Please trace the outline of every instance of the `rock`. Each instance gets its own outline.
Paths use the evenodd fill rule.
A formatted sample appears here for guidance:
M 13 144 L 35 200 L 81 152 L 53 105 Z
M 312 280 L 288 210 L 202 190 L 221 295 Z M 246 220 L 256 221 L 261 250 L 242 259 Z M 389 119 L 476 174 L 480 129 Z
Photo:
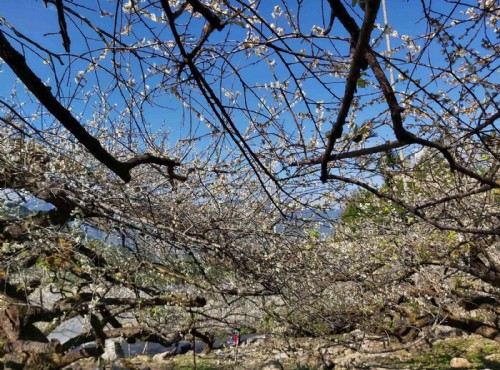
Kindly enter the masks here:
M 258 369 L 263 370 L 284 370 L 284 369 L 280 362 L 276 360 L 270 360 L 266 362 Z
M 264 335 L 254 335 L 256 336 L 248 337 L 245 341 L 245 342 L 248 346 L 249 344 L 256 345 L 260 345 L 264 343 L 266 339 L 266 336 Z
M 307 354 L 306 354 L 297 358 L 297 363 L 301 366 L 299 367 L 308 368 L 318 368 L 320 364 L 319 363 L 318 359 L 314 357 Z
M 127 359 L 118 359 L 118 360 L 114 362 L 111 368 L 111 370 L 138 370 L 140 369 L 133 364 Z
M 147 355 L 138 355 L 134 357 L 134 359 L 136 362 L 145 363 L 151 361 L 151 356 Z
M 225 348 L 224 347 L 224 343 L 222 342 L 215 342 L 212 347 L 213 350 L 217 350 Z
M 116 340 L 106 340 L 105 343 L 104 353 L 100 357 L 105 361 L 113 362 L 119 359 L 124 357 L 124 352 L 122 347 L 120 341 Z
M 352 350 L 343 346 L 337 345 L 335 346 L 330 346 L 322 348 L 319 349 L 319 354 L 324 357 L 329 356 L 339 357 L 345 354 L 348 354 L 353 352 Z
M 152 357 L 151 361 L 156 363 L 160 363 L 168 361 L 168 359 L 176 355 L 175 349 L 174 351 L 168 351 L 157 354 Z
M 436 328 L 433 328 L 434 334 L 439 338 L 455 338 L 461 335 L 462 333 L 459 329 L 443 326 L 438 325 Z
M 450 360 L 450 367 L 455 368 L 467 368 L 471 367 L 471 364 L 467 359 L 463 358 L 457 357 Z
M 496 354 L 491 354 L 485 357 L 486 360 L 491 361 L 495 361 L 500 362 L 500 353 L 494 353 Z
M 274 357 L 277 360 L 283 360 L 289 358 L 288 354 L 284 352 L 278 352 L 280 353 L 276 353 Z

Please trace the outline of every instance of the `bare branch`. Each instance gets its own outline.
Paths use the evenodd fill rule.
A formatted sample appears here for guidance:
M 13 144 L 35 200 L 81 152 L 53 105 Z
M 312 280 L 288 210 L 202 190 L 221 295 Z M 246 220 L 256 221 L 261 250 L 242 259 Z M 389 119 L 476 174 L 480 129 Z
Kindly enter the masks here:
M 364 148 L 348 152 L 333 154 L 328 158 L 328 161 L 334 161 L 343 159 L 356 158 L 367 155 L 379 153 L 384 152 L 395 149 L 400 148 L 406 145 L 398 141 L 390 141 L 390 142 L 372 147 Z M 291 163 L 292 166 L 303 165 L 310 165 L 319 164 L 323 162 L 323 157 L 319 157 Z
M 56 9 L 57 7 L 58 20 L 60 28 L 60 32 L 62 37 L 63 43 L 64 49 L 65 47 L 66 52 L 70 53 L 70 46 L 71 42 L 68 34 L 66 22 L 64 12 L 63 0 L 56 0 Z

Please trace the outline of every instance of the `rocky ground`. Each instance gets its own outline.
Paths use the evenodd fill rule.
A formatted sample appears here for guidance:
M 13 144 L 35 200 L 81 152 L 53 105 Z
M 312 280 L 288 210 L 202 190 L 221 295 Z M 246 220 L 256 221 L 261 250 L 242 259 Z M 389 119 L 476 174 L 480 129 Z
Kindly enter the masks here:
M 385 338 L 364 338 L 360 332 L 341 337 L 325 339 L 290 338 L 286 339 L 271 337 L 259 338 L 239 348 L 236 361 L 234 348 L 225 348 L 194 356 L 192 350 L 186 354 L 174 356 L 168 353 L 163 353 L 152 356 L 138 356 L 128 359 L 122 359 L 106 365 L 106 369 L 139 369 L 143 370 L 178 369 L 198 369 L 202 370 L 219 369 L 285 369 L 296 370 L 319 369 L 437 369 L 452 369 L 459 368 L 500 370 L 500 343 L 475 336 L 465 336 L 438 340 L 431 343 L 423 340 L 407 346 L 385 340 Z M 70 367 L 74 370 L 96 369 L 96 363 L 88 360 Z

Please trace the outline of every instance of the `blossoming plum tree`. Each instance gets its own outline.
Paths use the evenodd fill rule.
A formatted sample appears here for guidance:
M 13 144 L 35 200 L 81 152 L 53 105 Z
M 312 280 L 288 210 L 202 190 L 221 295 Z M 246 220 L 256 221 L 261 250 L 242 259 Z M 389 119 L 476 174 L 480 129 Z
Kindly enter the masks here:
M 341 320 L 350 311 L 353 323 L 366 316 L 386 296 L 393 306 L 380 309 L 388 317 L 405 314 L 404 300 L 416 299 L 424 307 L 413 312 L 449 321 L 467 301 L 494 308 L 497 301 L 499 152 L 498 7 L 496 0 L 419 2 L 393 1 L 387 9 L 381 0 L 266 1 L 250 0 L 120 0 L 115 2 L 47 0 L 23 7 L 25 14 L 44 18 L 36 29 L 15 13 L 22 5 L 2 7 L 0 22 L 0 55 L 5 82 L 0 92 L 1 170 L 2 197 L 46 201 L 43 209 L 22 215 L 7 213 L 1 216 L 3 247 L 0 272 L 2 308 L 0 321 L 16 323 L 2 341 L 1 353 L 19 363 L 51 358 L 49 367 L 58 368 L 80 357 L 99 355 L 107 337 L 121 335 L 132 339 L 141 335 L 167 343 L 188 332 L 203 336 L 193 325 L 194 312 L 205 321 L 197 326 L 253 319 L 247 303 L 297 330 L 322 326 L 311 319 L 327 322 L 333 332 L 352 328 Z M 69 344 L 48 343 L 44 332 L 33 338 L 24 335 L 36 322 L 68 318 L 74 315 L 84 316 L 90 326 L 84 341 L 97 340 L 95 350 L 71 351 Z M 417 293 L 409 295 L 414 277 L 426 280 L 442 299 L 436 308 Z M 334 299 L 346 286 L 355 288 L 371 304 L 361 308 L 360 301 Z M 344 215 L 332 238 L 340 243 L 337 249 L 322 234 L 341 209 Z M 166 304 L 173 319 L 160 325 L 147 325 Z M 34 300 L 48 286 L 58 302 Z M 115 318 L 121 314 L 138 325 L 133 330 Z M 486 286 L 495 287 L 491 292 L 475 294 Z M 460 279 L 460 288 L 452 289 L 451 280 Z M 397 279 L 409 279 L 396 290 Z M 488 318 L 486 330 L 497 330 Z M 23 353 L 38 354 L 31 361 Z

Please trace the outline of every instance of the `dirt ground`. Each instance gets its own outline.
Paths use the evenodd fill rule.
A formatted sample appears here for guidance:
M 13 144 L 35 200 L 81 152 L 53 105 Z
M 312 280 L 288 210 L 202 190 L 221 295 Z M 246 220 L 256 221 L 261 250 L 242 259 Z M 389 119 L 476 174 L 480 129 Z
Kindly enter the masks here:
M 239 348 L 236 362 L 234 348 L 215 350 L 207 354 L 197 354 L 194 359 L 192 351 L 186 354 L 163 358 L 161 362 L 151 356 L 143 355 L 128 359 L 121 359 L 113 364 L 105 364 L 105 369 L 163 370 L 168 369 L 186 370 L 191 369 L 205 370 L 220 369 L 259 369 L 267 361 L 279 361 L 285 370 L 332 369 L 425 369 L 446 370 L 456 368 L 453 364 L 465 361 L 468 369 L 481 369 L 500 370 L 500 343 L 474 336 L 438 340 L 433 343 L 419 342 L 403 348 L 394 344 L 377 342 L 366 343 L 343 342 L 319 339 L 295 338 L 285 340 L 281 339 L 268 339 Z M 97 368 L 96 362 L 90 358 L 66 368 L 76 370 L 93 370 Z

